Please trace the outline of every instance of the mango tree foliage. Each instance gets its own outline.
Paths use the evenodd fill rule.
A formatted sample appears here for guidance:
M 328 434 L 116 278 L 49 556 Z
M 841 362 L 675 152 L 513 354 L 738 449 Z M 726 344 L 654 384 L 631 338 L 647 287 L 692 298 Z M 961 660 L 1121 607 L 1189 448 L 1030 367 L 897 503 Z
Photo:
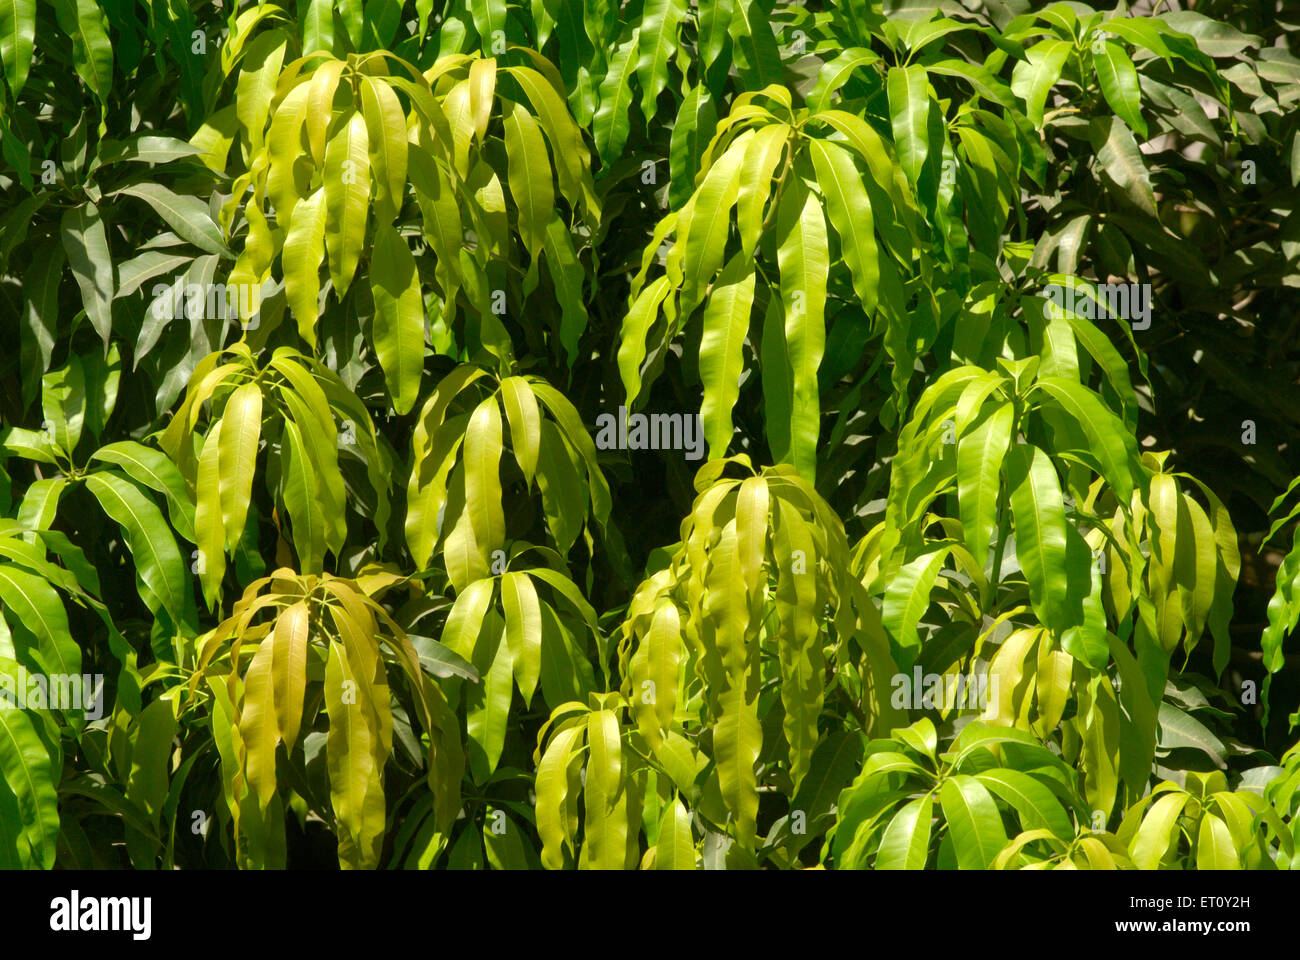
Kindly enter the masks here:
M 404 579 L 386 571 L 369 569 L 355 579 L 297 575 L 285 568 L 250 584 L 228 618 L 200 639 L 188 693 L 195 697 L 200 679 L 206 680 L 206 710 L 216 731 L 225 803 L 243 866 L 284 866 L 284 803 L 279 793 L 280 765 L 276 749 L 283 744 L 288 764 L 315 782 L 314 802 L 328 795 L 327 815 L 338 831 L 340 865 L 354 869 L 378 866 L 386 825 L 383 774 L 392 752 L 395 721 L 406 726 L 406 742 L 413 742 L 410 716 L 393 717 L 388 667 L 396 667 L 411 696 L 428 747 L 417 760 L 426 768 L 429 789 L 433 792 L 434 822 L 445 838 L 459 808 L 459 787 L 464 761 L 457 725 L 439 688 L 429 680 L 408 637 L 375 598 Z M 312 732 L 322 718 L 328 731 L 313 738 Z M 322 748 L 327 777 L 319 777 Z
M 0 0 L 0 456 L 0 866 L 43 868 L 340 867 L 430 869 L 1289 869 L 1297 860 L 1294 634 L 1300 618 L 1295 381 L 1300 62 L 1294 25 L 1271 5 L 1165 3 L 1152 16 L 1076 3 L 838 4 L 732 0 L 151 2 Z

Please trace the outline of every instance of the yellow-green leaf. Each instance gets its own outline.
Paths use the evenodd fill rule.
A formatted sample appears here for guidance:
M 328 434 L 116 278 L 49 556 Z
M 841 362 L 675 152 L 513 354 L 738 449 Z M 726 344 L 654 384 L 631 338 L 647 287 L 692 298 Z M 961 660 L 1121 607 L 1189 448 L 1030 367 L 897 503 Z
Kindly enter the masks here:
M 342 297 L 351 285 L 363 247 L 369 211 L 370 179 L 369 162 L 369 140 L 365 121 L 360 113 L 354 113 L 329 142 L 326 149 L 326 161 L 324 181 L 327 215 L 325 242 L 329 257 L 329 270 L 338 296 Z
M 246 383 L 235 390 L 228 399 L 223 412 L 219 453 L 221 513 L 226 545 L 233 548 L 243 533 L 250 500 L 262 422 L 262 395 L 260 387 L 254 383 Z
M 425 349 L 424 313 L 416 264 L 407 244 L 393 226 L 376 226 L 370 273 L 370 279 L 375 308 L 373 331 L 376 352 L 392 397 L 393 411 L 400 415 L 407 414 L 417 401 L 424 363 Z

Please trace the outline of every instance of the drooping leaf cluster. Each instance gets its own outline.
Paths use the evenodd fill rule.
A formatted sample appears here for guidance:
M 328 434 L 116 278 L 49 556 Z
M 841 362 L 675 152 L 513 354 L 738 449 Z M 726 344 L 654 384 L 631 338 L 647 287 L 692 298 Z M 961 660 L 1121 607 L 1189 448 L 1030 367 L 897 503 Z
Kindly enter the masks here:
M 1151 16 L 1072 3 L 899 4 L 874 2 L 367 0 L 226 3 L 0 0 L 0 826 L 0 867 L 314 866 L 322 846 L 344 868 L 1289 868 L 1296 856 L 1297 678 L 1286 651 L 1300 616 L 1296 430 L 1300 30 L 1280 4 L 1170 3 Z

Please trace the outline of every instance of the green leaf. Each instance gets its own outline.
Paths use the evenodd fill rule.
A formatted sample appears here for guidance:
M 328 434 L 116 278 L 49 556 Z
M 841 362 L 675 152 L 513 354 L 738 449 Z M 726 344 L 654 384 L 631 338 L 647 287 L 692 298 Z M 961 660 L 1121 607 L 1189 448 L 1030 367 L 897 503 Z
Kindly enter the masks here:
M 1115 212 L 1108 215 L 1108 220 L 1134 241 L 1135 254 L 1139 262 L 1146 263 L 1167 271 L 1179 271 L 1179 279 L 1195 290 L 1206 289 L 1215 281 L 1199 248 L 1188 241 L 1174 234 L 1154 219 L 1155 215 L 1149 212 L 1149 204 L 1154 202 L 1154 197 L 1145 181 L 1147 175 L 1144 169 L 1129 187 L 1131 195 L 1137 197 L 1144 216 Z M 1146 377 L 1146 352 L 1138 353 L 1139 364 Z M 1109 168 L 1112 173 L 1120 170 L 1117 166 Z M 1134 162 L 1140 162 L 1140 157 L 1132 156 Z M 1120 123 L 1117 128 L 1128 132 Z M 1211 365 L 1208 361 L 1203 361 L 1206 367 Z
M 174 538 L 157 506 L 128 480 L 108 470 L 88 475 L 85 486 L 95 496 L 106 513 L 122 527 L 135 564 L 137 576 L 177 624 L 185 622 L 186 616 L 185 594 L 187 589 L 186 567 Z M 141 589 L 141 596 L 148 602 L 148 594 Z
M 303 40 L 302 48 L 305 55 L 318 51 L 332 52 L 335 44 L 334 19 L 334 4 L 329 0 L 307 0 L 306 9 L 301 15 L 302 20 Z
M 537 468 L 541 439 L 541 417 L 536 398 L 526 380 L 521 377 L 506 377 L 500 383 L 500 397 L 510 428 L 511 449 L 528 486 L 532 486 Z
M 309 641 L 309 609 L 306 601 L 299 600 L 281 611 L 277 618 L 269 641 L 273 646 L 273 671 L 272 682 L 276 721 L 286 748 L 291 750 L 296 742 L 301 722 L 306 688 Z
M 0 0 L 0 57 L 12 96 L 16 99 L 25 84 L 33 57 L 36 17 L 36 0 Z
M 785 337 L 783 310 L 779 297 L 769 296 L 768 308 L 764 316 L 761 343 L 761 371 L 764 412 L 764 428 L 772 459 L 776 462 L 789 462 L 791 445 L 791 424 L 793 405 L 792 379 Z
M 661 276 L 644 288 L 636 298 L 627 311 L 620 334 L 621 340 L 617 356 L 620 375 L 626 394 L 626 404 L 630 409 L 642 391 L 641 365 L 646 353 L 646 336 L 658 316 L 660 306 L 671 291 L 672 285 L 668 276 Z
M 934 797 L 932 792 L 906 804 L 890 821 L 883 832 L 874 867 L 878 870 L 923 870 L 928 860 L 933 814 Z
M 521 104 L 511 103 L 503 116 L 504 136 L 508 160 L 508 178 L 511 196 L 517 208 L 519 233 L 534 264 L 544 244 L 546 224 L 552 219 L 555 207 L 551 162 L 540 128 L 530 113 Z
M 128 440 L 103 445 L 92 455 L 91 459 L 116 464 L 132 479 L 164 495 L 167 500 L 169 519 L 180 535 L 191 542 L 195 542 L 194 519 L 194 508 L 183 478 L 174 463 L 162 452 Z
M 901 167 L 911 182 L 918 183 L 929 153 L 928 123 L 931 106 L 928 94 L 928 81 L 925 66 L 918 64 L 905 67 L 890 67 L 886 76 L 886 85 L 895 146 Z
M 225 565 L 225 530 L 222 520 L 220 496 L 220 435 L 222 423 L 219 419 L 211 428 L 204 442 L 197 467 L 195 519 L 198 571 L 205 598 L 210 607 L 219 596 Z
M 1264 657 L 1264 663 L 1270 676 L 1284 665 L 1283 642 L 1300 621 L 1300 535 L 1293 539 L 1292 546 L 1279 565 L 1276 574 L 1276 589 L 1267 606 L 1267 624 L 1261 637 L 1261 647 Z
M 409 412 L 417 400 L 424 364 L 425 344 L 424 313 L 415 261 L 405 241 L 393 226 L 376 226 L 370 278 L 375 305 L 373 330 L 376 352 L 388 385 L 394 412 L 402 416 Z
M 441 643 L 430 638 L 408 633 L 407 637 L 416 651 L 422 668 L 440 678 L 459 677 L 477 683 L 482 678 L 473 664 Z
M 339 830 L 339 858 L 341 867 L 366 869 L 377 866 L 385 825 L 385 808 L 380 765 L 376 763 L 375 742 L 377 731 L 372 728 L 366 697 L 371 684 L 354 675 L 342 645 L 331 640 L 325 671 L 325 704 L 329 720 L 326 748 L 331 803 Z M 273 773 L 270 787 L 274 789 Z
M 1107 638 L 1110 652 L 1116 664 L 1120 681 L 1119 700 L 1123 711 L 1121 715 L 1120 776 L 1135 790 L 1144 790 L 1150 777 L 1157 742 L 1156 711 L 1137 660 L 1114 634 L 1107 632 Z
M 1048 829 L 1056 836 L 1067 842 L 1073 839 L 1074 830 L 1066 811 L 1052 791 L 1037 780 L 1019 771 L 1010 769 L 994 769 L 977 774 L 976 778 L 1017 812 L 1023 830 Z
M 80 649 L 71 637 L 66 612 L 58 595 L 45 579 L 27 572 L 13 564 L 0 564 L 0 611 L 7 611 L 12 621 L 23 625 L 37 637 L 42 665 L 47 673 L 52 672 L 70 675 L 79 673 L 82 661 Z
M 305 114 L 302 119 L 307 132 L 307 141 L 313 161 L 318 168 L 323 162 L 329 125 L 334 116 L 334 106 L 339 80 L 346 62 L 326 60 L 313 72 L 307 97 Z M 295 130 L 286 147 L 286 154 L 292 156 L 300 152 L 300 141 Z M 304 36 L 304 47 L 309 43 Z
M 626 816 L 626 791 L 619 725 L 616 713 L 612 709 L 590 710 L 587 716 L 588 744 L 589 749 L 585 783 L 586 816 L 583 855 L 586 867 L 593 869 L 618 869 L 625 866 L 627 825 Z
M 526 571 L 533 577 L 546 583 L 568 602 L 583 620 L 598 641 L 601 636 L 595 611 L 582 595 L 573 581 L 563 574 L 545 567 L 535 567 Z
M 568 445 L 580 455 L 585 465 L 593 514 L 602 526 L 607 523 L 611 507 L 609 489 L 598 463 L 596 449 L 591 436 L 583 425 L 573 404 L 558 391 L 540 378 L 530 377 L 530 381 L 535 395 L 548 409 L 559 425 Z
M 888 585 L 882 605 L 881 622 L 903 650 L 914 656 L 921 646 L 916 626 L 930 604 L 930 595 L 936 578 L 950 552 L 950 547 L 940 546 L 924 553 L 903 565 Z
M 1013 443 L 1007 458 L 1008 479 L 1016 542 L 1016 554 L 1027 581 L 1032 605 L 1041 622 L 1053 631 L 1062 631 L 1071 625 L 1068 607 L 1070 596 L 1066 568 L 1066 521 L 1060 485 L 1052 462 L 1043 451 L 1030 444 Z
M 1207 813 L 1202 818 L 1198 833 L 1196 869 L 1201 870 L 1241 870 L 1242 866 L 1239 854 L 1228 825 L 1218 816 Z
M 689 814 L 679 798 L 675 798 L 665 808 L 659 824 L 658 839 L 655 849 L 655 870 L 694 870 L 696 866 L 696 855 Z
M 671 730 L 678 700 L 678 680 L 682 651 L 680 612 L 673 603 L 661 600 L 656 607 L 644 642 L 646 646 L 646 674 L 654 692 L 653 713 L 656 726 L 652 726 L 654 737 L 662 738 L 662 731 Z
M 302 152 L 302 133 L 309 106 L 309 95 L 315 91 L 315 80 L 311 83 L 298 83 L 279 103 L 272 117 L 264 154 L 267 171 L 265 193 L 273 205 L 278 225 L 283 228 L 290 228 L 297 203 L 302 199 L 301 178 L 296 174 L 295 165 Z M 321 104 L 322 113 L 328 108 Z
M 826 202 L 827 213 L 839 237 L 841 255 L 849 268 L 861 307 L 868 315 L 876 311 L 879 274 L 879 253 L 874 230 L 873 215 L 869 199 L 861 178 L 848 152 L 831 141 L 815 139 L 808 142 L 819 185 Z
M 1121 44 L 1107 38 L 1099 52 L 1095 44 L 1092 48 L 1092 60 L 1102 92 L 1114 112 L 1132 129 L 1145 139 L 1148 134 L 1146 122 L 1141 115 L 1141 99 L 1137 71 Z
M 1121 503 L 1129 503 L 1140 470 L 1136 438 L 1091 390 L 1075 381 L 1060 377 L 1040 377 L 1035 387 L 1048 393 L 1082 430 L 1089 442 L 1088 450 L 1100 463 L 1102 474 L 1110 485 Z
M 24 279 L 25 303 L 22 318 L 20 356 L 23 373 L 23 402 L 28 404 L 35 395 L 40 376 L 49 369 L 59 328 L 58 293 L 64 272 L 65 258 L 64 248 L 58 238 L 52 238 L 35 253 L 31 267 Z
M 1001 469 L 1010 443 L 1014 412 L 1012 404 L 1001 404 L 977 426 L 961 437 L 957 444 L 957 467 L 959 512 L 963 527 L 966 545 L 978 565 L 984 567 L 996 521 L 1001 482 Z
M 932 761 L 936 760 L 936 754 L 938 735 L 933 723 L 929 718 L 923 717 L 909 726 L 897 728 L 892 736 Z
M 783 65 L 772 28 L 771 20 L 760 4 L 740 2 L 735 5 L 728 29 L 733 42 L 732 49 L 736 68 L 750 89 L 761 89 L 771 84 L 779 84 L 783 78 Z
M 294 214 L 281 251 L 281 266 L 284 276 L 286 300 L 296 319 L 300 335 L 309 345 L 314 345 L 316 338 L 315 330 L 320 292 L 320 266 L 325 254 L 326 206 L 325 191 L 322 185 L 309 197 L 298 202 L 294 208 Z
M 354 113 L 329 141 L 326 148 L 324 183 L 326 210 L 325 246 L 328 253 L 330 275 L 338 296 L 346 294 L 355 275 L 364 242 L 370 206 L 369 140 L 365 121 L 360 113 Z
M 500 619 L 494 612 L 479 639 L 479 644 L 496 648 L 481 682 L 470 689 L 466 695 L 466 728 L 469 741 L 468 757 L 475 780 L 481 784 L 497 768 L 504 745 L 511 698 L 513 691 L 513 665 L 510 647 L 502 629 Z
M 231 256 L 224 242 L 220 228 L 211 218 L 208 212 L 208 204 L 196 196 L 180 195 L 156 183 L 146 182 L 126 186 L 116 191 L 114 195 L 134 196 L 147 202 L 163 220 L 182 238 L 208 253 Z
M 722 156 L 712 165 L 691 202 L 689 221 L 678 229 L 678 238 L 669 257 L 681 256 L 685 262 L 679 309 L 682 319 L 687 319 L 704 298 L 708 285 L 723 263 L 730 224 L 731 210 L 738 198 L 741 165 L 748 140 L 737 139 Z
M 530 578 L 522 573 L 507 572 L 501 576 L 501 595 L 505 624 L 505 640 L 512 659 L 515 676 L 526 706 L 530 705 L 541 671 L 542 616 L 536 590 Z
M 24 711 L 0 707 L 0 772 L 3 776 L 5 790 L 15 799 L 20 821 L 17 825 L 21 841 L 17 852 L 19 864 L 46 870 L 53 869 L 56 855 L 56 844 L 60 835 L 60 822 L 55 784 L 58 774 L 54 761 L 37 731 L 31 717 Z
M 1226 769 L 1227 749 L 1222 741 L 1207 727 L 1193 716 L 1167 702 L 1162 702 L 1159 708 L 1158 719 L 1160 731 L 1159 744 L 1162 751 L 1180 748 L 1197 750 L 1205 754 L 1221 769 Z
M 500 474 L 500 461 L 502 450 L 502 437 L 500 413 L 495 397 L 489 397 L 480 403 L 472 415 L 465 433 L 464 449 L 466 506 L 476 542 L 484 556 L 505 546 L 506 533 L 502 502 Z
M 504 0 L 470 0 L 467 4 L 476 30 L 479 35 L 485 55 L 496 40 L 496 34 L 505 32 L 508 14 L 508 3 Z
M 1130 846 L 1131 859 L 1139 870 L 1157 870 L 1168 851 L 1175 834 L 1178 818 L 1190 797 L 1186 792 L 1167 793 L 1155 800 L 1143 818 Z
M 531 848 L 525 847 L 524 833 L 514 821 L 499 810 L 491 810 L 483 832 L 483 840 L 489 864 L 496 870 L 526 870 L 536 865 L 536 857 Z
M 405 192 L 408 149 L 406 116 L 396 95 L 388 83 L 373 77 L 363 77 L 361 87 L 361 103 L 367 129 L 371 164 L 375 175 L 375 202 L 377 223 L 391 223 L 403 206 Z
M 544 252 L 561 310 L 560 341 L 570 365 L 576 362 L 580 337 L 588 325 L 588 315 L 583 290 L 585 273 L 577 258 L 569 231 L 559 217 L 555 215 L 547 225 L 544 234 Z
M 819 586 L 807 574 L 805 564 L 818 553 L 815 532 L 788 500 L 778 498 L 773 505 L 777 523 L 771 539 L 777 575 L 776 607 L 784 638 L 777 651 L 781 667 L 781 698 L 785 714 L 781 724 L 790 756 L 789 776 L 795 790 L 799 791 L 813 757 L 820 735 L 818 720 L 824 703 L 826 664 L 820 636 Z M 769 497 L 766 485 L 746 480 L 737 501 L 737 519 L 744 524 L 748 557 L 742 555 L 742 573 L 751 596 L 758 593 L 763 552 L 768 530 Z
M 1105 183 L 1113 188 L 1118 196 L 1154 220 L 1157 216 L 1154 194 L 1149 174 L 1140 150 L 1129 128 L 1117 117 L 1094 117 L 1089 123 L 1089 136 Z
M 899 35 L 913 56 L 935 40 L 957 31 L 974 29 L 973 25 L 945 17 L 930 20 L 922 18 L 903 20 Z
M 1261 45 L 1261 38 L 1252 34 L 1244 33 L 1227 23 L 1213 19 L 1193 10 L 1173 10 L 1160 18 L 1164 25 L 1178 32 L 1165 34 L 1167 41 L 1179 40 L 1178 34 L 1187 34 L 1195 40 L 1195 49 L 1210 57 L 1219 58 L 1237 55 L 1248 47 Z
M 257 34 L 245 48 L 236 85 L 236 114 L 246 138 L 249 159 L 260 151 L 271 104 L 287 47 L 286 37 L 281 30 L 268 30 Z M 240 52 L 229 40 L 222 48 L 223 59 L 228 54 L 233 57 Z
M 535 791 L 536 826 L 543 845 L 541 860 L 546 869 L 562 869 L 565 864 L 564 850 L 572 851 L 577 825 L 571 811 L 570 762 L 574 752 L 580 747 L 581 739 L 587 727 L 584 723 L 558 730 L 552 737 L 537 767 Z
M 46 423 L 53 431 L 55 445 L 70 454 L 74 451 L 81 437 L 86 411 L 86 389 L 82 361 L 73 355 L 63 367 L 46 373 L 42 380 L 42 411 Z
M 699 371 L 703 389 L 701 420 L 711 460 L 725 456 L 733 434 L 732 411 L 738 398 L 743 361 L 743 346 L 748 332 L 756 272 L 752 259 L 739 252 L 732 257 L 713 285 L 703 316 L 703 330 L 699 350 Z
M 1214 532 L 1210 521 L 1199 504 L 1188 495 L 1179 497 L 1178 538 L 1185 545 L 1175 557 L 1175 578 L 1178 584 L 1184 622 L 1188 631 L 1189 644 L 1201 637 L 1205 630 L 1209 613 L 1213 604 L 1219 565 Z M 1227 654 L 1226 649 L 1221 655 L 1216 648 L 1216 659 Z
M 940 790 L 941 806 L 947 822 L 959 868 L 983 870 L 989 868 L 997 854 L 1009 842 L 994 799 L 981 782 L 969 775 L 956 774 L 945 780 Z
M 245 383 L 234 391 L 227 400 L 223 412 L 219 451 L 221 513 L 226 545 L 231 548 L 238 542 L 245 527 L 257 462 L 258 449 L 261 436 L 263 401 L 261 387 L 256 383 Z
M 107 422 L 115 410 L 121 383 L 121 352 L 116 344 L 110 344 L 108 355 L 92 352 L 82 358 L 87 397 L 85 426 L 97 440 L 102 437 Z
M 21 185 L 28 191 L 32 191 L 35 186 L 32 169 L 32 159 L 30 147 L 17 137 L 12 129 L 11 122 L 0 113 L 0 154 L 8 167 L 13 168 Z M 10 245 L 13 241 L 6 241 L 6 246 Z
M 1123 419 L 1130 432 L 1135 431 L 1138 404 L 1137 395 L 1133 388 L 1127 362 L 1111 342 L 1093 323 L 1071 311 L 1066 311 L 1066 318 L 1078 342 L 1100 367 L 1108 382 L 1119 398 Z
M 773 175 L 784 151 L 789 148 L 790 129 L 786 124 L 773 123 L 761 127 L 749 141 L 741 169 L 737 205 L 737 223 L 744 255 L 751 258 L 761 235 L 768 212 Z
M 712 65 L 720 54 L 727 40 L 728 27 L 736 12 L 737 0 L 699 0 L 697 19 L 698 27 L 698 47 L 700 55 L 706 65 Z
M 94 202 L 87 200 L 84 204 L 66 209 L 61 221 L 61 237 L 68 261 L 81 292 L 86 316 L 107 347 L 112 327 L 111 305 L 115 292 L 114 269 L 110 254 L 105 226 L 99 209 Z
M 792 376 L 793 403 L 790 418 L 790 461 L 808 482 L 815 481 L 817 461 L 816 453 L 820 434 L 820 405 L 817 376 L 825 344 L 824 312 L 830 263 L 825 220 L 821 208 L 811 190 L 799 182 L 788 187 L 780 202 L 777 215 L 778 259 L 781 298 L 785 311 L 785 334 L 786 354 Z
M 1120 712 L 1113 688 L 1106 673 L 1100 672 L 1088 678 L 1088 682 L 1075 684 L 1079 721 L 1082 726 L 1084 779 L 1084 793 L 1092 809 L 1101 811 L 1108 817 L 1113 807 L 1117 793 L 1120 745 Z
M 754 768 L 762 745 L 762 731 L 757 714 L 757 703 L 745 700 L 743 683 L 721 695 L 721 714 L 714 728 L 714 749 L 722 798 L 734 817 L 734 837 L 743 849 L 753 849 L 758 809 L 757 779 Z
M 676 212 L 690 198 L 696 187 L 696 176 L 704 151 L 712 138 L 718 121 L 716 109 L 707 87 L 699 82 L 684 97 L 671 133 L 669 157 L 670 179 L 668 198 L 669 207 Z
M 542 420 L 537 476 L 538 484 L 542 494 L 543 510 L 549 529 L 558 550 L 563 554 L 568 554 L 582 528 L 585 511 L 582 482 L 577 468 L 570 456 L 567 445 L 559 429 L 549 420 Z
M 482 579 L 471 583 L 460 592 L 445 623 L 441 641 L 452 652 L 463 659 L 472 662 L 488 608 L 494 594 L 494 579 Z
M 600 105 L 592 122 L 597 149 L 603 163 L 608 164 L 622 153 L 630 130 L 630 117 L 634 96 L 632 81 L 638 61 L 633 55 L 639 43 L 640 28 L 633 28 L 628 38 L 614 49 L 600 87 Z
M 323 498 L 318 489 L 320 482 L 301 430 L 291 419 L 286 419 L 283 428 L 283 443 L 281 451 L 281 493 L 289 518 L 294 548 L 297 555 L 299 568 L 304 572 L 322 571 L 326 546 L 326 537 Z M 196 509 L 196 528 L 198 514 Z
M 925 63 L 925 67 L 928 73 L 959 77 L 968 82 L 978 95 L 1003 107 L 1014 107 L 1015 103 L 1010 90 L 985 66 L 958 59 L 947 59 L 941 61 Z
M 860 769 L 863 748 L 861 738 L 845 731 L 832 731 L 815 749 L 807 772 L 791 802 L 791 810 L 801 810 L 805 813 L 807 825 L 815 830 L 815 825 L 832 814 L 839 794 L 853 779 Z M 801 846 L 813 838 L 811 833 L 791 836 L 791 844 Z
M 173 702 L 160 698 L 149 704 L 132 725 L 130 736 L 130 768 L 125 791 L 126 799 L 140 808 L 156 825 L 168 792 L 173 746 L 177 725 Z
M 554 157 L 562 194 L 575 207 L 581 204 L 592 217 L 598 219 L 600 212 L 599 202 L 595 195 L 590 168 L 591 156 L 581 138 L 580 131 L 559 94 L 545 77 L 532 68 L 520 66 L 504 68 L 522 87 L 549 143 Z
M 96 0 L 56 0 L 54 5 L 60 28 L 73 42 L 73 60 L 78 74 L 102 105 L 106 103 L 113 84 L 113 47 L 108 34 L 108 23 Z
M 1016 63 L 1010 87 L 1013 93 L 1025 101 L 1025 113 L 1034 128 L 1041 128 L 1044 120 L 1044 107 L 1051 89 L 1059 79 L 1066 60 L 1072 49 L 1071 43 L 1058 39 L 1045 39 L 1026 51 L 1027 60 Z
M 647 124 L 652 123 L 657 113 L 658 98 L 669 82 L 668 62 L 678 47 L 678 29 L 687 12 L 685 0 L 648 0 L 640 19 L 639 52 L 636 65 L 638 80 L 642 93 L 641 110 Z
M 806 99 L 810 107 L 815 113 L 827 109 L 831 104 L 831 97 L 849 80 L 856 68 L 879 62 L 880 56 L 864 47 L 852 47 L 844 50 L 821 66 L 816 83 Z

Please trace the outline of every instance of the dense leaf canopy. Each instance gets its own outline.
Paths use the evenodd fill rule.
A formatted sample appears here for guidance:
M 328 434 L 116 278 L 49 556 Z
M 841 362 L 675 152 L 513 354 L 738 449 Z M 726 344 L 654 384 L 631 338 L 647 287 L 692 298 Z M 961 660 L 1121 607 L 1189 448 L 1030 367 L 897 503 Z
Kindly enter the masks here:
M 1300 677 L 1286 648 L 1300 618 L 1300 312 L 1300 22 L 1283 2 L 1141 2 L 1099 12 L 1078 1 L 679 0 L 0 1 L 0 867 L 695 868 L 1287 868 L 1300 862 Z

